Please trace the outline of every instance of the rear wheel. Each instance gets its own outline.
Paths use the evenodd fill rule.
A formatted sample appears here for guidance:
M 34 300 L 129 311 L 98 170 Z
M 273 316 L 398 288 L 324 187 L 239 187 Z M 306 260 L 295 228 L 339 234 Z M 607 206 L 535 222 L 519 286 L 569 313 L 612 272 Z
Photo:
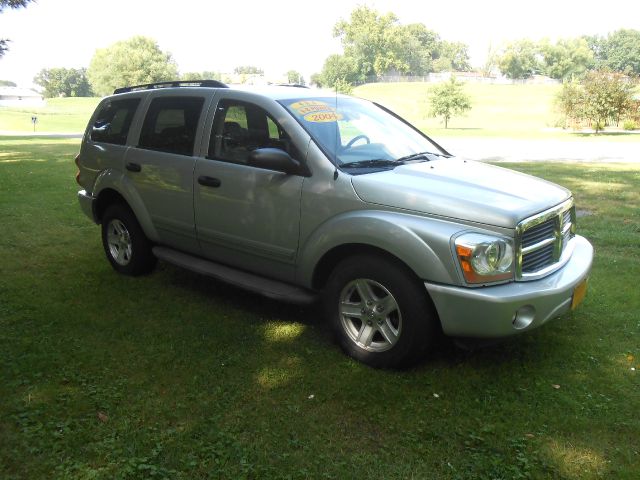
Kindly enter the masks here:
M 382 256 L 372 255 L 359 255 L 345 260 L 338 265 L 330 276 L 325 293 L 325 308 L 339 344 L 347 354 L 373 367 L 403 367 L 415 362 L 431 347 L 437 331 L 437 316 L 422 284 L 411 271 L 397 262 Z
M 146 237 L 134 214 L 128 206 L 119 203 L 108 206 L 102 218 L 102 237 L 103 245 L 107 258 L 114 269 L 120 273 L 135 276 L 149 273 L 155 267 L 157 260 L 151 251 L 152 245 Z

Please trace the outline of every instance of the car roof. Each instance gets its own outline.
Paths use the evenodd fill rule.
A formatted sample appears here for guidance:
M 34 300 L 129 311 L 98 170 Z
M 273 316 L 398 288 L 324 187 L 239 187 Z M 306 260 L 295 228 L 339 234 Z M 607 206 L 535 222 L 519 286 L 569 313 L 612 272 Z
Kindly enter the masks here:
M 189 84 L 178 86 L 155 84 L 159 86 L 150 85 L 146 86 L 127 87 L 118 89 L 114 92 L 114 96 L 137 94 L 145 94 L 145 92 L 172 92 L 172 93 L 201 91 L 206 92 L 210 92 L 213 90 L 240 91 L 268 98 L 276 101 L 289 99 L 320 98 L 332 99 L 339 98 L 348 98 L 348 96 L 337 94 L 331 90 L 311 88 L 295 85 L 246 85 L 212 86 L 204 86 Z

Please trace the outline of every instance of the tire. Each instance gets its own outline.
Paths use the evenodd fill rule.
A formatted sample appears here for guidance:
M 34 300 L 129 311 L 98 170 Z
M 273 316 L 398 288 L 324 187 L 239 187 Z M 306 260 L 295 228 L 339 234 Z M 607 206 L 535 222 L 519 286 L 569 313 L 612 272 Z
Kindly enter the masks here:
M 374 368 L 397 368 L 409 366 L 420 360 L 433 344 L 438 331 L 438 321 L 435 309 L 423 286 L 414 273 L 400 263 L 379 255 L 359 255 L 347 259 L 338 264 L 329 278 L 324 294 L 324 306 L 337 341 L 346 354 Z
M 152 271 L 156 265 L 157 259 L 151 251 L 152 245 L 145 235 L 134 214 L 128 206 L 120 203 L 109 205 L 102 218 L 102 241 L 106 256 L 113 268 L 120 273 L 133 276 L 143 275 Z

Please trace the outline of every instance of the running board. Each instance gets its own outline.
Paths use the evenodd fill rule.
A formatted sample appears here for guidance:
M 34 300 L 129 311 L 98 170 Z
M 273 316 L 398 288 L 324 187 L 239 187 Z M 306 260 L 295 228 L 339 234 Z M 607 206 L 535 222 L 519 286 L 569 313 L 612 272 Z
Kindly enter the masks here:
M 162 246 L 157 246 L 152 249 L 154 255 L 160 259 L 175 265 L 203 275 L 209 276 L 227 283 L 262 295 L 266 297 L 290 303 L 304 305 L 314 303 L 317 299 L 317 295 L 313 292 L 303 288 L 243 271 Z

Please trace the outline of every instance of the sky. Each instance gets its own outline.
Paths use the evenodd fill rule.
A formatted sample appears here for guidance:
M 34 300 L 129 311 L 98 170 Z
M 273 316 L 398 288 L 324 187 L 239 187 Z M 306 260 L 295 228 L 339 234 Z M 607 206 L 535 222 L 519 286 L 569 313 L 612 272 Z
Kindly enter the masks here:
M 38 0 L 24 9 L 4 11 L 0 16 L 0 38 L 11 38 L 10 49 L 0 61 L 0 79 L 11 80 L 22 86 L 31 86 L 33 77 L 43 68 L 65 67 L 76 68 L 88 67 L 95 50 L 136 35 L 150 36 L 157 41 L 161 49 L 171 53 L 181 72 L 212 70 L 227 73 L 241 65 L 254 65 L 264 69 L 266 76 L 276 77 L 294 69 L 307 76 L 319 71 L 327 55 L 341 52 L 340 42 L 332 36 L 333 25 L 341 19 L 348 19 L 350 12 L 359 5 L 366 5 L 382 13 L 394 12 L 402 23 L 423 23 L 446 40 L 468 43 L 472 66 L 482 66 L 490 46 L 497 47 L 505 42 L 527 37 L 532 39 L 573 37 L 585 34 L 606 34 L 620 28 L 640 29 L 640 0 L 634 0 L 452 0 L 448 1 L 410 0 L 231 0 L 220 1 L 188 0 L 173 1 L 153 0 Z

